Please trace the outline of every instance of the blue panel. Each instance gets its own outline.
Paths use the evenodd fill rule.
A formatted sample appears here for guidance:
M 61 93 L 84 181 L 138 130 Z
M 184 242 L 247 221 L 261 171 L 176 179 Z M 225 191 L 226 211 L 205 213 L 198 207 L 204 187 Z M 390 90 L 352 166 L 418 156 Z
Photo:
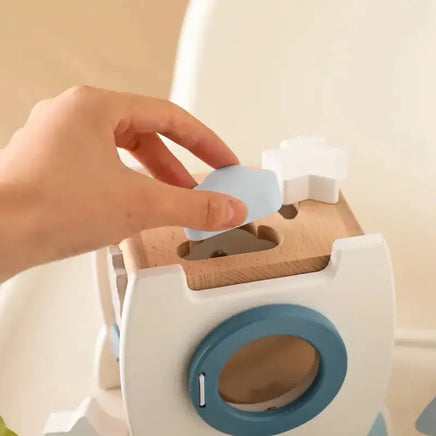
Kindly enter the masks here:
M 252 169 L 244 167 L 238 165 L 234 165 L 213 171 L 203 182 L 195 188 L 197 190 L 217 192 L 226 194 L 238 199 L 246 204 L 248 211 L 248 215 L 244 224 L 252 222 L 277 212 L 282 204 L 280 189 L 276 174 L 270 170 L 262 169 Z M 185 233 L 188 238 L 195 241 L 203 240 L 224 232 L 224 231 L 213 232 L 201 231 L 190 229 L 185 229 Z
M 436 397 L 424 410 L 418 419 L 416 423 L 416 429 L 423 434 L 432 436 L 436 436 Z
M 368 436 L 387 436 L 387 431 L 386 424 L 384 418 L 382 414 L 379 414 L 376 419 L 372 427 Z
M 260 307 L 243 312 L 227 320 L 210 333 L 199 347 L 192 360 L 189 375 L 189 387 L 192 403 L 203 420 L 213 427 L 222 432 L 236 436 L 268 436 L 278 434 L 302 425 L 322 412 L 335 397 L 341 388 L 347 372 L 347 355 L 344 343 L 336 329 L 330 321 L 322 315 L 308 308 L 287 304 L 279 304 Z M 301 338 L 309 343 L 318 351 L 320 360 L 318 374 L 311 386 L 302 396 L 293 402 L 277 409 L 260 412 L 249 412 L 234 408 L 222 399 L 218 389 L 219 376 L 228 359 L 244 346 L 258 339 L 278 335 L 289 335 Z M 200 389 L 199 374 L 204 374 L 204 405 L 200 405 Z
M 120 333 L 118 325 L 114 324 L 110 326 L 110 338 L 113 352 L 115 357 L 117 361 L 119 361 L 119 357 L 120 337 Z

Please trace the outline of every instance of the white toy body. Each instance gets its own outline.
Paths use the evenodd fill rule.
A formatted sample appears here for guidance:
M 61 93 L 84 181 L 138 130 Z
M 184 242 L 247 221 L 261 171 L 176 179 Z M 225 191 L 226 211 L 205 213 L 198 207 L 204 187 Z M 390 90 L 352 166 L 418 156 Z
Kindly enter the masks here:
M 319 416 L 288 433 L 299 435 L 327 435 L 366 436 L 384 403 L 390 372 L 394 333 L 394 286 L 389 254 L 383 239 L 378 235 L 367 235 L 339 240 L 334 245 L 330 264 L 325 270 L 315 273 L 269 280 L 195 292 L 188 290 L 183 270 L 177 265 L 140 271 L 129 278 L 121 329 L 121 378 L 124 398 L 132 436 L 147 434 L 189 436 L 194 434 L 209 435 L 222 434 L 200 419 L 190 400 L 187 389 L 187 372 L 190 359 L 203 338 L 224 320 L 242 311 L 265 304 L 290 303 L 314 309 L 329 319 L 336 327 L 343 339 L 348 353 L 348 369 L 345 381 L 338 395 Z
M 334 394 L 322 408 L 312 404 L 322 376 L 328 372 L 325 355 L 312 343 L 319 353 L 319 378 L 311 379 L 307 394 L 299 403 L 317 412 L 283 431 L 263 426 L 255 435 L 286 434 L 328 436 L 390 436 L 389 421 L 384 405 L 391 367 L 392 350 L 394 343 L 394 284 L 389 252 L 381 235 L 365 235 L 361 236 L 335 238 L 327 267 L 312 272 L 207 289 L 192 291 L 188 286 L 184 269 L 179 264 L 138 269 L 127 276 L 122 252 L 113 246 L 106 253 L 102 250 L 96 253 L 96 275 L 104 321 L 97 343 L 95 364 L 96 378 L 102 388 L 117 388 L 120 382 L 131 435 L 177 436 L 232 434 L 239 436 L 253 435 L 248 427 L 232 427 L 233 423 L 224 428 L 213 413 L 223 407 L 232 415 L 234 404 L 223 405 L 223 398 L 217 395 L 219 406 L 211 400 L 216 389 L 209 374 L 198 373 L 199 403 L 193 393 L 197 387 L 187 375 L 198 370 L 195 361 L 199 347 L 231 318 L 245 313 L 251 309 L 274 305 L 292 305 L 298 311 L 311 311 L 326 319 L 338 337 L 346 354 L 343 377 Z M 274 171 L 277 175 L 284 205 L 308 199 L 335 204 L 339 197 L 339 182 L 346 174 L 346 154 L 340 149 L 329 147 L 321 139 L 300 138 L 283 142 L 279 148 L 265 152 L 262 161 L 263 167 Z M 256 412 L 269 423 L 272 400 L 261 403 L 239 405 L 239 410 Z M 278 413 L 289 416 L 294 412 L 283 408 L 307 380 L 284 395 L 275 404 Z M 318 221 L 317 230 L 324 231 L 323 223 Z M 296 336 L 292 332 L 278 334 Z M 380 424 L 387 429 L 379 432 Z M 250 343 L 257 338 L 249 336 Z M 212 420 L 208 414 L 213 409 Z M 208 407 L 206 415 L 201 411 Z M 292 244 L 293 237 L 286 243 Z
M 119 302 L 116 301 L 116 295 L 120 292 L 124 293 L 127 282 L 127 277 L 123 265 L 119 265 L 119 250 L 111 250 L 101 249 L 94 253 L 95 284 L 97 289 L 104 323 L 101 328 L 98 335 L 94 362 L 94 374 L 96 381 L 100 388 L 105 389 L 112 389 L 120 387 L 120 378 L 119 365 L 114 355 L 110 337 L 110 333 L 111 327 L 117 323 L 119 319 Z

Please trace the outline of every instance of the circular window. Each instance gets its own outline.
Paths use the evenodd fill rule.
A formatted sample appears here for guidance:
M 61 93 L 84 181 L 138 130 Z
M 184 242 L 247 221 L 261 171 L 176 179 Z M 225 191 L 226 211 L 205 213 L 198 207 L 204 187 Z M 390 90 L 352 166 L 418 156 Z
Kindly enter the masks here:
M 347 369 L 347 355 L 345 345 L 333 324 L 321 314 L 308 308 L 287 304 L 279 304 L 258 307 L 238 314 L 222 323 L 203 340 L 192 359 L 189 374 L 189 389 L 192 402 L 201 418 L 215 429 L 228 434 L 275 435 L 295 428 L 312 419 L 324 410 L 336 396 L 344 381 Z
M 221 396 L 228 404 L 237 409 L 249 411 L 260 411 L 271 410 L 291 403 L 303 395 L 311 385 L 316 377 L 319 367 L 319 354 L 311 344 L 295 336 L 285 335 L 281 336 L 272 336 L 256 340 L 243 347 L 232 356 L 225 365 L 219 377 L 219 392 Z

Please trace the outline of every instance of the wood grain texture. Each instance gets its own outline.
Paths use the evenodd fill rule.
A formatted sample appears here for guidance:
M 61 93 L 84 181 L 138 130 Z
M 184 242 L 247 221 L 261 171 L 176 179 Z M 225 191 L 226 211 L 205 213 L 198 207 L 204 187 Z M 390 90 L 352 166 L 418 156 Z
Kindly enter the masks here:
M 219 382 L 219 391 L 225 401 L 235 404 L 254 404 L 269 401 L 280 397 L 299 387 L 298 392 L 294 392 L 294 400 L 302 395 L 313 380 L 317 373 L 319 365 L 319 357 L 315 348 L 305 341 L 299 338 L 291 336 L 271 336 L 253 341 L 241 349 L 228 360 L 220 375 Z
M 254 230 L 262 239 L 270 239 L 269 233 L 278 234 L 280 239 L 277 247 L 269 250 L 238 255 L 191 261 L 181 258 L 179 247 L 187 241 L 182 228 L 169 227 L 146 230 L 122 242 L 120 246 L 123 252 L 127 271 L 131 272 L 141 269 L 174 264 L 180 264 L 186 273 L 188 285 L 192 290 L 199 290 L 312 272 L 322 270 L 329 262 L 333 242 L 340 238 L 362 235 L 363 232 L 342 194 L 337 204 L 329 204 L 308 200 L 300 203 L 297 217 L 288 220 L 278 213 L 254 222 Z

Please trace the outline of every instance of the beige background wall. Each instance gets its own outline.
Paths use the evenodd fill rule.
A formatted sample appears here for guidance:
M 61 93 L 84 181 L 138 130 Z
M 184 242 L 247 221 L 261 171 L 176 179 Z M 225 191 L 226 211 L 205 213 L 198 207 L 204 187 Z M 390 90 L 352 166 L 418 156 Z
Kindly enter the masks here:
M 23 124 L 31 107 L 36 101 L 55 94 L 70 86 L 77 84 L 86 84 L 162 97 L 166 97 L 169 93 L 178 34 L 188 0 L 60 0 L 28 0 L 24 1 L 0 0 L 0 146 L 4 146 L 13 132 Z

